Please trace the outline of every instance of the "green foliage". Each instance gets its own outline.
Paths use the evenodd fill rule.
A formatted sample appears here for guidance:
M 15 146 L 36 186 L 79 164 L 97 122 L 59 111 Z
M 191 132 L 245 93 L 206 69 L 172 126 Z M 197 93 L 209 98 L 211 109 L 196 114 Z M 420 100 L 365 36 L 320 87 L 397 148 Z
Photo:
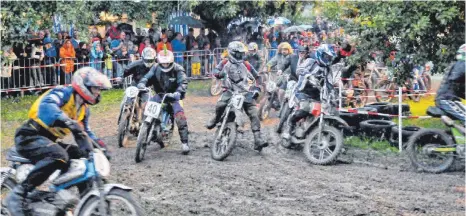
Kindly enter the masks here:
M 361 62 L 367 59 L 370 52 L 380 50 L 386 54 L 398 47 L 398 54 L 401 56 L 413 55 L 413 64 L 407 65 L 396 69 L 401 71 L 399 74 L 406 74 L 411 71 L 412 67 L 417 64 L 423 64 L 428 61 L 433 61 L 435 65 L 434 73 L 442 73 L 445 67 L 454 60 L 455 53 L 459 46 L 464 43 L 465 33 L 465 25 L 464 21 L 465 13 L 465 2 L 463 1 L 387 1 L 373 1 L 369 2 L 361 1 L 356 2 L 346 2 L 343 4 L 336 2 L 328 2 L 322 3 L 329 9 L 322 15 L 345 26 L 346 31 L 358 35 L 359 39 L 357 44 L 358 54 L 352 57 L 352 62 Z M 395 35 L 399 40 L 398 45 L 392 40 Z

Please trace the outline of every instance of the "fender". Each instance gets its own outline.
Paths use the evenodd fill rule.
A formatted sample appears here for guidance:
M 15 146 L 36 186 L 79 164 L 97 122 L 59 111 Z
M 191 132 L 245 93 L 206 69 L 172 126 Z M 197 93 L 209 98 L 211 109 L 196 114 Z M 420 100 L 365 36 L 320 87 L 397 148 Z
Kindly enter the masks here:
M 93 189 L 87 193 L 83 197 L 78 204 L 75 209 L 76 209 L 73 215 L 76 216 L 78 216 L 83 206 L 86 202 L 88 200 L 94 197 L 99 197 L 100 195 L 100 193 L 98 189 Z M 106 184 L 105 183 L 103 193 L 104 191 L 104 196 L 114 189 L 119 189 L 127 191 L 132 191 L 132 188 L 129 187 L 122 184 Z

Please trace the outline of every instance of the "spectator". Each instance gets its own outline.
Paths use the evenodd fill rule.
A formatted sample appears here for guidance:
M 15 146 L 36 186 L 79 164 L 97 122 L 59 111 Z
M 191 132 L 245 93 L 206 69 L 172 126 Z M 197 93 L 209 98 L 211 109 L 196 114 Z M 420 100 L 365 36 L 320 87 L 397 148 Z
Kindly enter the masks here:
M 71 37 L 70 37 L 68 32 L 64 31 L 63 32 L 63 38 L 64 40 L 69 39 L 71 39 Z
M 208 33 L 207 37 L 210 43 L 215 43 L 216 38 L 218 38 L 218 35 L 211 29 L 209 29 L 209 33 Z
M 71 42 L 72 41 L 68 39 L 60 49 L 60 56 L 61 60 L 60 64 L 65 64 L 62 68 L 62 72 L 64 72 L 65 73 L 60 73 L 61 79 L 65 82 L 61 84 L 70 84 L 71 79 L 71 75 L 74 69 L 74 60 L 76 56 L 76 54 Z
M 193 48 L 193 43 L 196 42 L 194 36 L 194 32 L 193 28 L 189 28 L 188 35 L 186 37 L 186 49 L 188 50 L 192 50 Z
M 294 49 L 298 49 L 299 47 L 299 42 L 297 37 L 295 35 L 290 42 L 290 44 L 293 50 Z
M 133 44 L 138 44 L 142 43 L 145 36 L 142 33 L 141 28 L 136 28 L 135 39 L 133 42 L 135 43 Z
M 204 70 L 202 71 L 204 75 L 210 73 L 210 70 L 209 65 L 212 64 L 213 60 L 213 56 L 209 54 L 211 54 L 210 48 L 211 50 L 210 43 L 204 43 L 203 51 L 202 56 L 203 63 L 204 65 L 202 69 Z
M 59 55 L 59 50 L 62 46 L 64 42 L 65 41 L 63 37 L 63 33 L 62 32 L 58 32 L 57 35 L 57 40 L 56 38 L 53 42 L 53 45 L 55 48 L 57 52 L 57 58 Z
M 152 43 L 151 45 L 151 41 L 149 37 L 145 37 L 147 38 L 144 38 L 143 43 L 140 44 L 139 49 L 139 55 L 142 55 L 142 50 L 143 52 L 144 48 L 149 47 L 153 48 L 155 51 L 155 47 Z
M 103 46 L 105 46 L 105 52 L 104 56 L 105 60 L 104 59 L 105 64 L 104 73 L 110 80 L 113 76 L 113 52 L 111 49 L 109 44 L 107 43 Z
M 41 42 L 43 43 L 43 41 L 45 37 L 45 32 L 41 30 L 41 31 L 38 32 L 38 35 Z
M 153 24 L 152 25 L 152 30 L 153 28 L 152 34 L 148 35 L 152 38 L 154 44 L 158 43 L 160 39 L 161 35 L 161 32 L 158 26 L 157 27 L 155 23 Z
M 78 60 L 79 66 L 79 67 L 83 67 L 85 65 L 82 63 L 88 63 L 89 61 L 88 57 L 89 55 L 89 51 L 86 43 L 84 42 L 80 42 L 79 45 L 78 49 L 76 49 L 76 56 Z
M 111 40 L 119 39 L 120 35 L 120 33 L 118 29 L 117 28 L 117 23 L 115 22 L 113 22 L 112 25 L 107 31 L 106 36 L 107 34 L 109 38 L 110 37 Z
M 168 31 L 167 29 L 167 34 L 168 42 L 170 42 L 171 43 L 174 38 L 173 39 L 174 34 L 173 36 L 173 32 L 170 28 Z
M 52 40 L 50 38 L 46 38 L 44 39 L 45 49 L 45 64 L 48 65 L 54 65 L 51 67 L 46 67 L 46 73 L 49 74 L 50 74 L 50 82 L 52 85 L 56 85 L 57 83 L 57 72 L 56 72 L 54 64 L 56 63 L 57 54 L 57 50 L 56 49 L 52 44 Z
M 129 62 L 130 56 L 128 51 L 128 47 L 126 45 L 122 45 L 121 49 L 116 53 L 116 58 L 118 59 L 117 64 L 117 77 L 123 77 L 123 69 Z
M 169 41 L 168 43 L 168 39 L 166 35 L 162 35 L 162 41 L 158 43 L 157 44 L 157 50 L 156 50 L 158 54 L 161 50 L 167 49 L 171 51 L 173 51 L 172 47 L 170 43 Z
M 278 44 L 277 39 L 275 36 L 272 36 L 272 42 L 270 42 L 270 44 L 269 59 L 270 59 L 274 57 L 278 48 Z
M 112 40 L 110 46 L 110 47 L 115 54 L 118 50 L 120 50 L 124 43 L 126 38 L 126 33 L 122 31 L 120 34 L 119 38 L 115 39 Z
M 217 37 L 216 39 L 215 37 L 215 42 L 212 47 L 212 50 L 219 48 L 222 48 L 221 41 L 221 39 Z
M 75 50 L 79 48 L 80 39 L 79 41 L 78 36 L 78 32 L 76 31 L 74 31 L 73 35 L 73 39 L 71 41 L 73 46 Z
M 13 64 L 17 57 L 14 52 L 12 47 L 5 47 L 2 56 L 1 66 L 1 70 L 2 84 L 1 82 L 2 89 L 5 89 L 10 88 L 14 86 L 13 80 L 11 78 L 12 74 Z
M 199 35 L 197 36 L 196 41 L 197 42 L 199 47 L 203 48 L 204 47 L 204 43 L 209 43 L 209 42 L 206 36 L 205 35 L 205 28 L 201 28 L 200 31 Z
M 138 46 L 134 45 L 132 50 L 129 50 L 129 51 L 131 62 L 135 61 L 140 59 L 140 55 L 138 51 Z
M 45 57 L 43 49 L 43 44 L 42 40 L 39 40 L 32 44 L 32 51 L 30 56 L 31 56 L 33 66 L 38 66 L 31 69 L 31 76 L 34 80 L 30 79 L 30 85 L 33 86 L 44 86 L 44 81 L 42 73 L 40 66 L 42 61 Z
M 259 26 L 258 29 L 258 31 L 253 33 L 252 38 L 252 42 L 256 42 L 260 50 L 261 48 L 262 50 L 263 44 L 263 36 L 262 38 L 263 33 L 262 26 Z
M 102 59 L 104 54 L 101 47 L 100 42 L 96 41 L 94 41 L 92 45 L 92 46 L 90 54 L 90 66 L 94 68 L 99 71 L 102 71 L 102 63 L 100 62 Z
M 90 37 L 90 38 L 93 43 L 96 39 L 97 40 L 96 38 L 98 38 L 99 41 L 103 39 L 102 37 L 95 26 L 91 28 Z
M 176 36 L 174 40 L 172 40 L 172 46 L 176 63 L 181 64 L 182 64 L 183 60 L 183 52 L 187 51 L 186 50 L 186 45 L 187 44 L 183 43 L 183 38 L 181 34 L 181 33 L 178 32 L 174 34 L 176 35 Z

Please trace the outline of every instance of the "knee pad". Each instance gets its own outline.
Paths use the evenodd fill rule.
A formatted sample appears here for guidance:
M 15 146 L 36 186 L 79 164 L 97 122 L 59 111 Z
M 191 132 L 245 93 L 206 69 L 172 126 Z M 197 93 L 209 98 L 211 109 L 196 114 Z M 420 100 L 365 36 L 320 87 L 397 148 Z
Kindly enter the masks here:
M 184 113 L 185 112 L 179 112 L 175 114 L 175 120 L 177 124 L 178 128 L 187 126 L 187 119 Z

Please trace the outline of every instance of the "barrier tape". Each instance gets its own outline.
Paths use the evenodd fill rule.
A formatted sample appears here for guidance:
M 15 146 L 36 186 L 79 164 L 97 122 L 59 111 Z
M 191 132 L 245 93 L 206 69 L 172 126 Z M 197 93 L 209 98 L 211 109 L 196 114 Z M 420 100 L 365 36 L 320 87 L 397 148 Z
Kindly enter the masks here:
M 1 93 L 19 92 L 30 91 L 41 90 L 50 89 L 54 88 L 58 86 L 71 86 L 71 84 L 65 84 L 61 85 L 51 85 L 35 87 L 25 87 L 19 88 L 5 89 L 1 89 Z M 125 78 L 121 78 L 117 77 L 115 78 L 111 78 L 108 80 L 113 81 L 120 81 L 124 79 Z
M 345 112 L 358 114 L 362 114 L 369 115 L 378 116 L 395 117 L 399 117 L 399 115 L 389 114 L 380 113 L 376 112 L 367 111 L 363 111 L 355 109 L 349 109 L 340 108 L 336 109 L 339 110 L 341 112 Z M 401 116 L 401 118 L 412 119 L 428 119 L 433 117 L 431 116 Z

